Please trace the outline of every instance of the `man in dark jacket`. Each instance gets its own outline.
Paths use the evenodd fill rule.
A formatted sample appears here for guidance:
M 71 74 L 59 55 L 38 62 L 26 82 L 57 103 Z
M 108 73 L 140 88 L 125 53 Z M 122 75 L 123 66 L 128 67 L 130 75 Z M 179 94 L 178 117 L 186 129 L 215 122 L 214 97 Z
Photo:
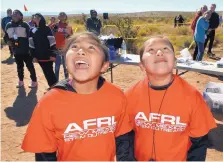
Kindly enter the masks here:
M 92 32 L 96 34 L 96 35 L 100 35 L 100 31 L 102 26 L 102 24 L 99 18 L 97 18 L 97 14 L 96 10 L 90 10 L 90 15 L 92 16 L 88 18 L 86 22 L 86 29 L 90 32 Z
M 36 25 L 36 27 L 32 28 L 30 31 L 29 43 L 30 51 L 33 57 L 34 62 L 38 62 L 42 69 L 45 77 L 48 83 L 49 87 L 53 86 L 57 81 L 57 79 L 53 70 L 53 62 L 55 62 L 56 58 L 56 51 L 57 53 L 56 47 L 56 43 L 55 38 L 51 30 L 46 24 L 45 18 L 39 13 L 34 14 L 34 21 Z
M 12 11 L 13 10 L 9 9 L 7 11 L 7 16 L 2 19 L 1 21 L 1 25 L 3 33 L 5 33 L 5 29 L 7 24 L 12 21 Z M 12 58 L 13 56 L 13 51 L 12 47 L 9 46 L 9 50 L 10 52 Z
M 24 61 L 30 73 L 30 77 L 32 81 L 30 85 L 28 86 L 31 88 L 37 87 L 37 81 L 35 69 L 33 64 L 31 55 L 29 53 L 29 40 L 28 42 L 29 36 L 29 25 L 25 22 L 23 20 L 23 14 L 18 10 L 14 10 L 13 13 L 12 18 L 12 22 L 8 23 L 5 29 L 5 34 L 4 39 L 7 44 L 14 49 L 14 53 L 15 59 L 17 65 L 17 69 L 19 80 L 17 87 L 18 88 L 22 87 L 24 85 L 23 81 L 24 77 Z
M 216 4 L 212 4 L 210 8 L 210 9 L 212 12 L 211 19 L 210 17 L 209 24 L 209 28 L 207 32 L 207 37 L 205 42 L 204 49 L 205 49 L 209 40 L 210 40 L 208 51 L 207 53 L 209 57 L 214 57 L 215 55 L 216 54 L 212 53 L 213 41 L 214 43 L 215 35 L 215 31 L 219 25 L 219 15 L 215 12 L 216 6 Z
M 184 21 L 185 21 L 182 15 L 179 15 L 175 17 L 174 20 L 174 27 L 181 26 L 183 26 Z

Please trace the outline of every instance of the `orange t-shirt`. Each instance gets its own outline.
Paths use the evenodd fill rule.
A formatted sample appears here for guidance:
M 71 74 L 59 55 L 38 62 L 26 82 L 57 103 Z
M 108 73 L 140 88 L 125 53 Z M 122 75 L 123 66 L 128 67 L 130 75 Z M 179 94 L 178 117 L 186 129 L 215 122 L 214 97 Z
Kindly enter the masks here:
M 217 127 L 215 121 L 207 105 L 198 91 L 178 76 L 174 76 L 174 81 L 167 90 L 161 107 L 160 109 L 161 102 L 165 92 L 165 90 L 154 90 L 149 87 L 147 78 L 139 82 L 132 88 L 126 92 L 128 104 L 127 112 L 129 113 L 129 117 L 135 131 L 135 156 L 138 161 L 147 161 L 151 159 L 158 160 L 164 160 L 168 161 L 175 160 L 186 160 L 188 151 L 191 144 L 189 137 L 200 137 L 206 135 L 210 129 Z M 149 93 L 151 102 L 149 105 Z M 150 106 L 151 104 L 151 113 L 150 110 Z M 155 132 L 153 137 L 153 131 Z M 154 136 L 154 142 L 152 141 Z
M 71 160 L 75 161 L 84 160 L 106 160 L 113 161 L 116 153 L 115 137 L 117 137 L 131 131 L 133 129 L 130 125 L 128 115 L 126 115 L 126 97 L 122 91 L 111 84 L 105 81 L 102 87 L 94 93 L 85 95 L 59 89 L 56 88 L 49 91 L 40 101 L 36 107 L 33 114 L 29 125 L 22 145 L 22 149 L 28 152 L 39 153 L 43 152 L 48 153 L 57 151 L 57 159 L 61 161 L 64 160 Z

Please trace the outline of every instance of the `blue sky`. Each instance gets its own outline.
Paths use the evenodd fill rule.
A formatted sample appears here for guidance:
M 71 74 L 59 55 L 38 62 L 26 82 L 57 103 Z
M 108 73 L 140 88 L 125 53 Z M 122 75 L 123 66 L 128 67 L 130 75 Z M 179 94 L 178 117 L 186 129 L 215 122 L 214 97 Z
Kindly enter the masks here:
M 31 12 L 58 12 L 63 11 L 68 12 L 79 13 L 81 12 L 88 13 L 90 9 L 95 8 L 99 13 L 108 12 L 129 12 L 152 11 L 194 11 L 204 4 L 210 6 L 211 3 L 217 3 L 217 11 L 223 11 L 223 0 L 1 0 L 2 6 L 0 11 L 4 11 L 8 8 L 17 9 L 24 11 L 23 6 L 25 3 L 30 13 Z

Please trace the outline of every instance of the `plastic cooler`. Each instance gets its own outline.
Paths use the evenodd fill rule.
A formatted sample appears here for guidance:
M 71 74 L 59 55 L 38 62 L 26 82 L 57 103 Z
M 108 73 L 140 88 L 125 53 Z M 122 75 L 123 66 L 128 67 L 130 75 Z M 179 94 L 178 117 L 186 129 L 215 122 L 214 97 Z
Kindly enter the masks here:
M 206 86 L 203 93 L 203 96 L 206 102 L 211 109 L 211 111 L 216 112 L 218 112 L 223 113 L 223 83 L 221 83 L 209 82 Z

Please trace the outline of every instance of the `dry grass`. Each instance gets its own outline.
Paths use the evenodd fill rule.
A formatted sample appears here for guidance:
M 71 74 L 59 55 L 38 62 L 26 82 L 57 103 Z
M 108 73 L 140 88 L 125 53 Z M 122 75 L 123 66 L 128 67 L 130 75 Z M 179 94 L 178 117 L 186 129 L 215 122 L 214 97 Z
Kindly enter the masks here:
M 140 48 L 143 43 L 149 36 L 154 35 L 163 35 L 168 36 L 177 51 L 178 51 L 186 47 L 188 47 L 193 40 L 192 32 L 189 25 L 176 28 L 173 27 L 173 19 L 177 14 L 181 14 L 186 18 L 186 23 L 190 23 L 195 13 L 191 12 L 139 12 L 141 13 L 120 14 L 116 14 L 110 15 L 110 20 L 106 21 L 102 19 L 101 14 L 99 16 L 103 22 L 104 26 L 102 30 L 102 34 L 108 34 L 112 33 L 117 36 L 122 36 L 126 38 L 135 38 L 127 40 L 128 48 L 128 53 L 135 53 Z M 70 26 L 72 26 L 74 32 L 82 32 L 86 30 L 84 23 L 84 19 L 85 21 L 88 15 L 69 15 L 68 21 Z M 223 28 L 219 27 L 216 32 L 216 38 L 213 46 L 223 45 Z M 121 27 L 119 28 L 115 26 L 105 26 L 106 24 L 110 25 L 114 25 L 116 21 L 121 21 L 127 17 L 132 20 L 131 21 L 132 24 L 127 24 L 129 23 L 123 24 L 128 27 Z M 49 22 L 49 17 L 46 17 L 47 22 Z M 1 33 L 1 37 L 4 35 Z M 27 20 L 27 18 L 24 19 Z

